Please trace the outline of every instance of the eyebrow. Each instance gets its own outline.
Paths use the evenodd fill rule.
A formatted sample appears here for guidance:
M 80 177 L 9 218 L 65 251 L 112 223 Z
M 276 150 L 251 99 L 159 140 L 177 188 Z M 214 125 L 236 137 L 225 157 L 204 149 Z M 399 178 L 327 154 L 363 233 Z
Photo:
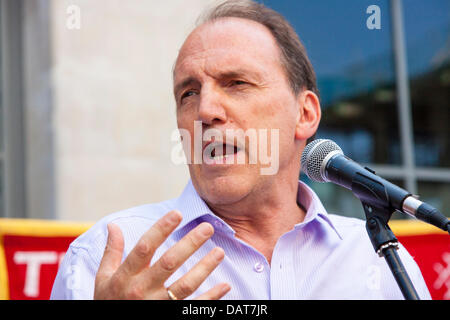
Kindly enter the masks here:
M 218 74 L 217 78 L 221 79 L 236 78 L 243 77 L 247 79 L 256 81 L 260 82 L 261 80 L 261 74 L 260 74 L 256 71 L 251 70 L 243 68 L 237 68 L 239 69 L 235 69 L 227 71 L 222 72 Z
M 194 83 L 199 82 L 193 77 L 188 77 L 181 82 L 175 85 L 174 92 L 175 95 L 182 89 Z
M 222 72 L 215 76 L 214 77 L 214 78 L 219 79 L 223 79 L 245 77 L 249 77 L 254 80 L 259 81 L 261 81 L 261 75 L 257 72 L 242 68 L 238 68 L 240 69 L 226 71 Z M 190 85 L 194 83 L 198 83 L 197 79 L 193 77 L 188 77 L 179 83 L 175 85 L 174 92 L 176 94 L 182 89 L 185 87 Z

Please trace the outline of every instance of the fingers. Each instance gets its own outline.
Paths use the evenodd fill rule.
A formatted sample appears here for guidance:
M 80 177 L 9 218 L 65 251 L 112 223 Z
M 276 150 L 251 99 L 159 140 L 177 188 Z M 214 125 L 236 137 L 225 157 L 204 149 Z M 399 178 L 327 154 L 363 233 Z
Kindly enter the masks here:
M 217 247 L 212 250 L 198 263 L 187 273 L 181 278 L 172 284 L 170 287 L 171 292 L 179 299 L 184 299 L 192 294 L 204 281 L 211 273 L 222 261 L 224 257 L 224 253 L 223 249 Z
M 163 255 L 150 269 L 149 272 L 156 276 L 154 279 L 157 279 L 161 285 L 202 245 L 213 235 L 214 231 L 213 227 L 208 223 L 204 222 L 192 230 L 184 237 L 166 252 Z
M 208 291 L 194 299 L 195 300 L 217 300 L 221 299 L 224 295 L 230 291 L 231 287 L 226 283 L 222 283 L 217 285 Z
M 155 251 L 168 237 L 174 230 L 182 220 L 181 213 L 175 210 L 168 213 L 160 219 L 141 237 L 136 245 L 127 257 L 122 265 L 120 266 L 119 271 L 129 275 L 133 275 L 138 273 L 148 266 Z
M 148 266 L 155 252 L 181 222 L 181 214 L 177 211 L 171 211 L 155 223 L 141 238 L 122 264 L 124 241 L 122 233 L 119 227 L 113 223 L 108 224 L 108 236 L 103 257 L 100 264 L 95 281 L 95 288 L 94 297 L 99 298 L 137 297 L 142 298 L 149 297 L 158 298 L 162 292 L 167 293 L 164 282 L 197 250 L 213 235 L 215 229 L 208 223 L 202 223 L 191 231 L 167 251 L 163 255 L 152 267 Z M 171 290 L 179 299 L 183 299 L 191 295 L 205 280 L 224 258 L 224 251 L 220 248 L 215 248 L 180 279 L 171 286 Z M 228 284 L 220 284 L 199 297 L 199 299 L 219 299 L 231 289 Z
M 120 229 L 117 225 L 111 223 L 107 225 L 108 235 L 107 242 L 105 247 L 104 254 L 100 263 L 96 278 L 96 282 L 100 282 L 111 277 L 114 272 L 118 269 L 121 263 L 123 253 L 124 245 L 123 237 L 122 233 Z

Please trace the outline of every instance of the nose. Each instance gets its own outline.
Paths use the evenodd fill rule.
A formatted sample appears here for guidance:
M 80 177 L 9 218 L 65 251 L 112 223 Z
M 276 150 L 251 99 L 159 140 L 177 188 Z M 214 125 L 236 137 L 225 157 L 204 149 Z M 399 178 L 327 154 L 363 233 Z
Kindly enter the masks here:
M 203 122 L 203 124 L 208 125 L 212 125 L 216 123 L 222 123 L 226 122 L 227 118 L 226 113 L 224 106 L 224 99 L 225 98 L 221 97 L 220 91 L 212 86 L 203 86 L 200 96 L 200 102 L 198 112 L 198 120 Z

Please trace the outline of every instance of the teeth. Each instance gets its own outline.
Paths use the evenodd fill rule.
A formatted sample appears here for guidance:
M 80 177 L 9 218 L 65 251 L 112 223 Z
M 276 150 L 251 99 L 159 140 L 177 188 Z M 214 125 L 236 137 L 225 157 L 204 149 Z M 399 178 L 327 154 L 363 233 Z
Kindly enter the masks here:
M 223 158 L 227 158 L 233 156 L 231 155 L 219 155 L 214 157 L 210 158 L 212 159 L 217 160 L 222 160 Z
M 237 149 L 237 151 L 232 153 L 222 154 L 223 152 L 223 142 L 213 142 L 208 145 L 205 150 L 206 155 L 209 159 L 217 161 L 224 160 L 222 159 L 227 158 L 234 157 L 234 154 L 239 151 L 239 148 L 233 146 L 234 150 L 233 151 Z M 215 148 L 218 154 L 214 156 L 212 156 L 212 152 Z M 228 147 L 227 145 L 227 149 L 228 151 Z

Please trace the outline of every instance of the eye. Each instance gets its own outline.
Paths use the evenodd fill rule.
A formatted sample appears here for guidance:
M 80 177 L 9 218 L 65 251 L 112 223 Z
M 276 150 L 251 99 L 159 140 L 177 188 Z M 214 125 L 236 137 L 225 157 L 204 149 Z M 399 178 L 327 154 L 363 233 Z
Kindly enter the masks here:
M 235 85 L 242 85 L 247 84 L 247 82 L 240 80 L 234 80 L 230 81 L 230 86 Z
M 196 94 L 196 92 L 192 90 L 187 90 L 189 91 L 184 92 L 181 96 L 180 100 L 182 101 L 185 98 L 192 96 Z

